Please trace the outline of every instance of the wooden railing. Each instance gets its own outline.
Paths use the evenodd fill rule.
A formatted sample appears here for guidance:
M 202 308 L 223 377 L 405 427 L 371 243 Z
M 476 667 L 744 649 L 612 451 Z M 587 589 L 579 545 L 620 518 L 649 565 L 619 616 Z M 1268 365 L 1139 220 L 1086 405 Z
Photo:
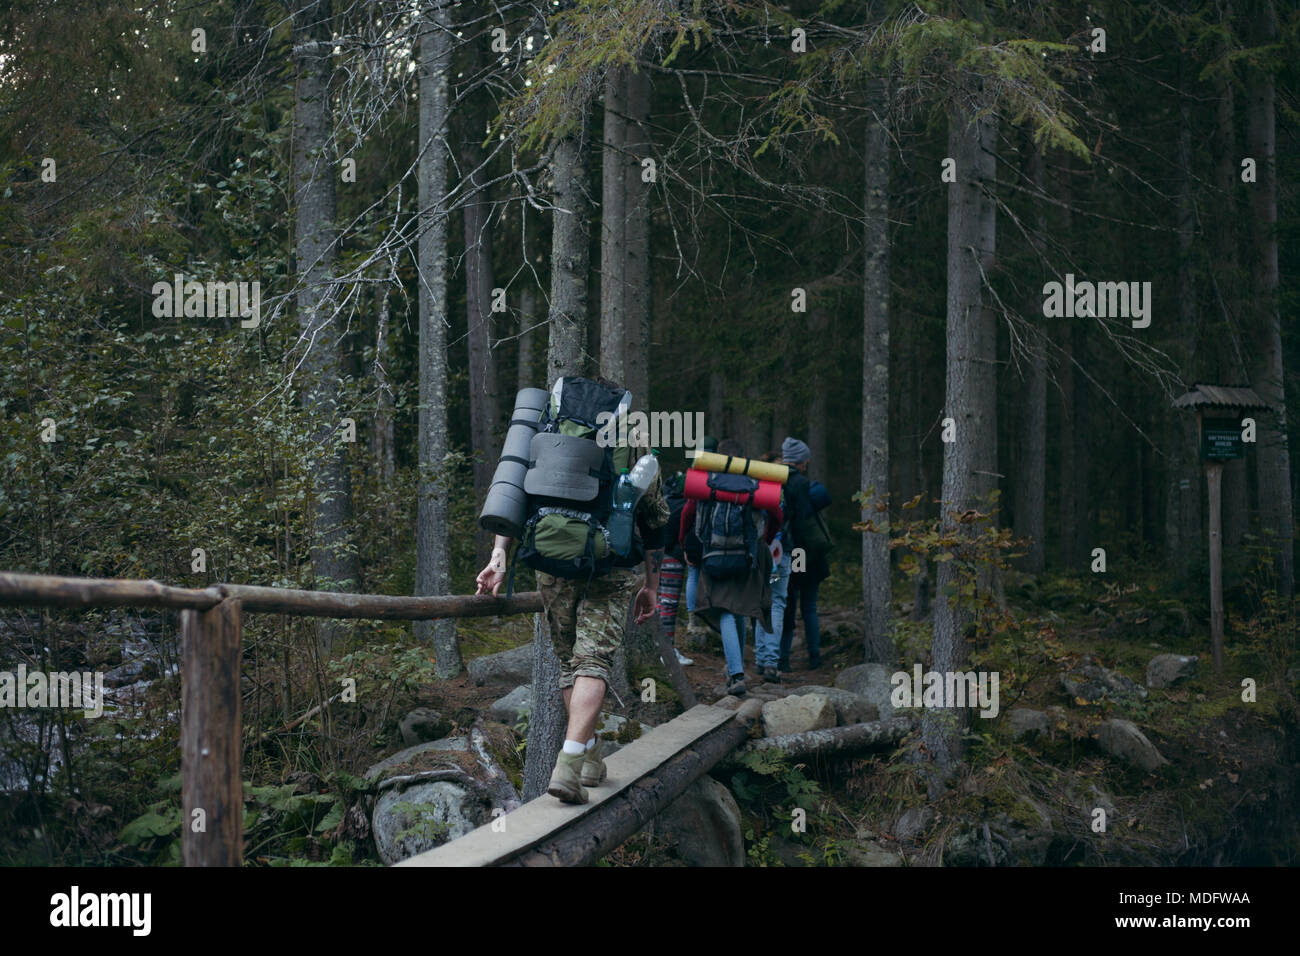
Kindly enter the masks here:
M 240 679 L 243 613 L 264 612 L 313 617 L 422 620 L 537 612 L 543 608 L 537 591 L 508 597 L 480 596 L 405 597 L 295 590 L 219 583 L 202 589 L 175 588 L 150 580 L 88 579 L 0 572 L 0 605 L 75 608 L 110 607 L 152 607 L 181 609 L 181 678 L 182 860 L 185 866 L 240 866 L 243 852 L 242 733 Z

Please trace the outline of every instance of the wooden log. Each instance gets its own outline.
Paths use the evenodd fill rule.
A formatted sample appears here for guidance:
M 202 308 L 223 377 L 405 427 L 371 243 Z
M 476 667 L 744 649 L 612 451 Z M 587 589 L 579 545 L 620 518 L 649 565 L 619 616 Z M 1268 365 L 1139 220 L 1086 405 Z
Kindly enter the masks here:
M 426 620 L 444 618 L 492 616 L 542 611 L 542 602 L 539 592 L 524 592 L 512 596 L 470 595 L 414 597 L 297 590 L 256 586 L 223 584 L 218 586 L 223 594 L 239 599 L 246 611 L 283 613 L 307 616 L 401 620 Z
M 761 712 L 761 702 L 754 700 L 743 704 L 735 716 L 666 761 L 651 774 L 643 777 L 571 825 L 526 851 L 502 863 L 511 866 L 581 866 L 593 863 L 639 831 L 686 790 L 689 785 L 712 768 L 744 741 Z
M 207 611 L 184 610 L 181 629 L 182 679 L 181 741 L 182 745 L 182 861 L 185 866 L 240 866 L 242 861 L 242 816 L 243 810 L 240 669 L 241 661 L 241 609 L 237 599 L 227 599 Z
M 5 572 L 0 572 L 0 605 L 52 606 L 74 608 L 118 606 L 159 607 L 206 610 L 222 602 L 222 594 L 215 586 L 200 590 L 173 587 L 151 580 L 124 580 L 77 578 Z
M 913 715 L 897 715 L 887 719 L 780 736 L 759 738 L 749 742 L 728 759 L 728 764 L 735 763 L 739 757 L 746 753 L 778 748 L 793 758 L 804 758 L 827 755 L 887 749 L 897 746 L 918 724 Z
M 486 595 L 412 597 L 296 590 L 245 585 L 219 584 L 200 589 L 175 588 L 152 580 L 93 579 L 0 572 L 0 605 L 55 606 L 73 608 L 125 606 L 208 610 L 227 598 L 239 598 L 245 611 L 283 613 L 304 616 L 409 620 L 483 616 L 539 612 L 542 607 L 538 592 L 518 593 L 509 598 Z

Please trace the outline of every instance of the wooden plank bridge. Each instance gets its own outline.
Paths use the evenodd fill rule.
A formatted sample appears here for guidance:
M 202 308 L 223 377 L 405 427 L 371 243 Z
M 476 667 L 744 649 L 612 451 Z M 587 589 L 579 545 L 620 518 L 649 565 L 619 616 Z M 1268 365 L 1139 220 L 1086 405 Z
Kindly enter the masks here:
M 240 679 L 243 615 L 248 611 L 317 617 L 416 620 L 540 612 L 541 595 L 400 597 L 218 584 L 199 589 L 171 587 L 154 581 L 89 579 L 0 572 L 0 606 L 42 606 L 78 609 L 131 606 L 181 610 L 181 712 L 182 820 L 190 820 L 200 808 L 207 823 L 203 833 L 182 826 L 182 859 L 185 866 L 239 866 L 243 861 L 242 735 Z M 743 743 L 760 710 L 757 700 L 735 711 L 699 704 L 609 757 L 606 784 L 590 790 L 589 804 L 568 806 L 546 795 L 468 835 L 400 865 L 575 865 L 593 862 L 640 829 L 698 778 Z M 661 640 L 660 651 L 675 683 L 686 683 L 669 644 Z

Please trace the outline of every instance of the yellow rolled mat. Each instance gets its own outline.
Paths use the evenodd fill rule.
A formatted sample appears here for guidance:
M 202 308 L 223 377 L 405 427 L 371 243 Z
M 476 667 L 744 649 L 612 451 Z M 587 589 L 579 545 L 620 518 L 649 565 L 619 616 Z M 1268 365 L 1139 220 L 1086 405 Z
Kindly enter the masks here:
M 753 478 L 767 480 L 785 484 L 789 477 L 789 465 L 745 458 L 733 457 L 711 452 L 700 451 L 693 459 L 693 467 L 707 471 L 746 475 Z

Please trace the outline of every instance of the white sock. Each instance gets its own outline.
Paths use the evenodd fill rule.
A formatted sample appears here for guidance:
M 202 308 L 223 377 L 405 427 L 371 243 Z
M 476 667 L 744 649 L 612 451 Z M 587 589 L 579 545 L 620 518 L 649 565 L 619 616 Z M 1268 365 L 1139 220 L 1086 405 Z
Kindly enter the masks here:
M 592 750 L 596 744 L 596 739 L 594 736 L 588 740 L 584 748 L 588 751 Z
M 586 749 L 583 743 L 579 741 L 574 741 L 566 739 L 563 746 L 563 753 L 569 755 L 584 754 Z

